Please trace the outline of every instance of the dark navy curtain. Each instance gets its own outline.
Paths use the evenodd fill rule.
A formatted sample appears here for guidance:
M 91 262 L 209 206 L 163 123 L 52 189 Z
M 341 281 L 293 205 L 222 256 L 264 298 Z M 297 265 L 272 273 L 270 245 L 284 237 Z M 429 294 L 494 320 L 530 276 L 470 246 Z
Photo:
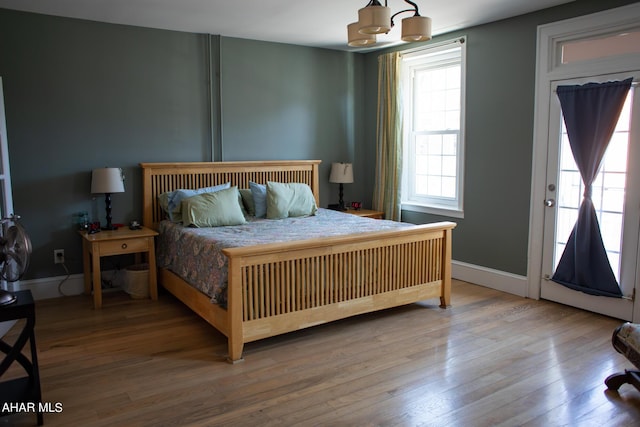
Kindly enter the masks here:
M 573 155 L 585 186 L 585 190 L 578 214 L 578 218 L 569 238 L 552 280 L 572 289 L 598 296 L 621 297 L 622 293 L 610 265 L 603 242 L 594 206 L 591 197 L 592 183 L 597 175 L 603 157 L 614 130 L 632 82 L 632 78 L 622 81 L 569 86 L 558 86 L 557 91 Z

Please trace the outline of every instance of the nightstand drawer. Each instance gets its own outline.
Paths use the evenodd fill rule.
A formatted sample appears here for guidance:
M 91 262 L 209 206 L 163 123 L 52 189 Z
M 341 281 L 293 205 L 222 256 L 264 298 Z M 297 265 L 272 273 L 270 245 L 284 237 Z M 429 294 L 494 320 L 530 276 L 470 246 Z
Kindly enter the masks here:
M 147 239 L 134 238 L 128 239 L 100 242 L 100 256 L 107 256 L 111 254 L 120 254 L 129 253 L 144 252 L 148 250 L 149 244 Z

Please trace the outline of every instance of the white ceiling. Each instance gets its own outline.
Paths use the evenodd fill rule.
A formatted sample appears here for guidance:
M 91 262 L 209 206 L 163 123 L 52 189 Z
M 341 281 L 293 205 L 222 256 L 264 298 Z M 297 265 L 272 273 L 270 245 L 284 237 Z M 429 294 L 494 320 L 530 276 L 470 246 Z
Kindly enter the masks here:
M 346 25 L 357 20 L 357 10 L 367 4 L 366 0 L 159 0 L 0 0 L 0 8 L 11 9 L 112 23 L 208 34 L 343 50 L 357 50 L 347 46 Z M 415 0 L 419 7 L 420 15 L 432 17 L 434 35 L 506 18 L 573 1 L 569 0 Z M 374 48 L 385 47 L 398 42 L 400 24 L 387 35 L 378 36 L 379 43 Z M 392 9 L 392 13 L 408 8 L 408 4 L 400 0 L 389 0 L 388 4 Z M 406 12 L 398 18 L 412 16 Z

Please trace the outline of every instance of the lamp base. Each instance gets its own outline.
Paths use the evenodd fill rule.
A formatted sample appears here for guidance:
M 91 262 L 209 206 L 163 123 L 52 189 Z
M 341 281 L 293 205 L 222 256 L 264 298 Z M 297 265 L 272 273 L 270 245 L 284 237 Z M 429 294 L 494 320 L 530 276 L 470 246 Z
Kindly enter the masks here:
M 339 204 L 329 204 L 328 207 L 328 209 L 339 211 L 345 211 L 348 209 L 344 206 Z
M 338 208 L 337 210 L 343 211 L 347 211 L 346 210 L 343 198 L 343 185 L 341 182 L 339 185 L 339 199 Z
M 110 230 L 117 230 L 118 228 L 119 227 L 113 225 L 112 223 L 111 208 L 111 194 L 109 193 L 105 193 L 105 200 L 106 216 L 107 222 L 105 226 L 100 229 L 107 231 Z

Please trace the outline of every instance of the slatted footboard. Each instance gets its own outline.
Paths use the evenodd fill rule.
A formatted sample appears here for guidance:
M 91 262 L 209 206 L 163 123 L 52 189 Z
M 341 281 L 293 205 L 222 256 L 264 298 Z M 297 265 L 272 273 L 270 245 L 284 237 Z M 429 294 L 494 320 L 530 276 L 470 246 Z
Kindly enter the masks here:
M 229 273 L 228 302 L 230 313 L 229 357 L 232 362 L 241 360 L 244 343 L 355 315 L 439 297 L 443 308 L 450 304 L 451 231 L 456 224 L 444 222 L 407 229 L 310 240 L 299 242 L 226 249 L 222 251 L 229 257 Z

